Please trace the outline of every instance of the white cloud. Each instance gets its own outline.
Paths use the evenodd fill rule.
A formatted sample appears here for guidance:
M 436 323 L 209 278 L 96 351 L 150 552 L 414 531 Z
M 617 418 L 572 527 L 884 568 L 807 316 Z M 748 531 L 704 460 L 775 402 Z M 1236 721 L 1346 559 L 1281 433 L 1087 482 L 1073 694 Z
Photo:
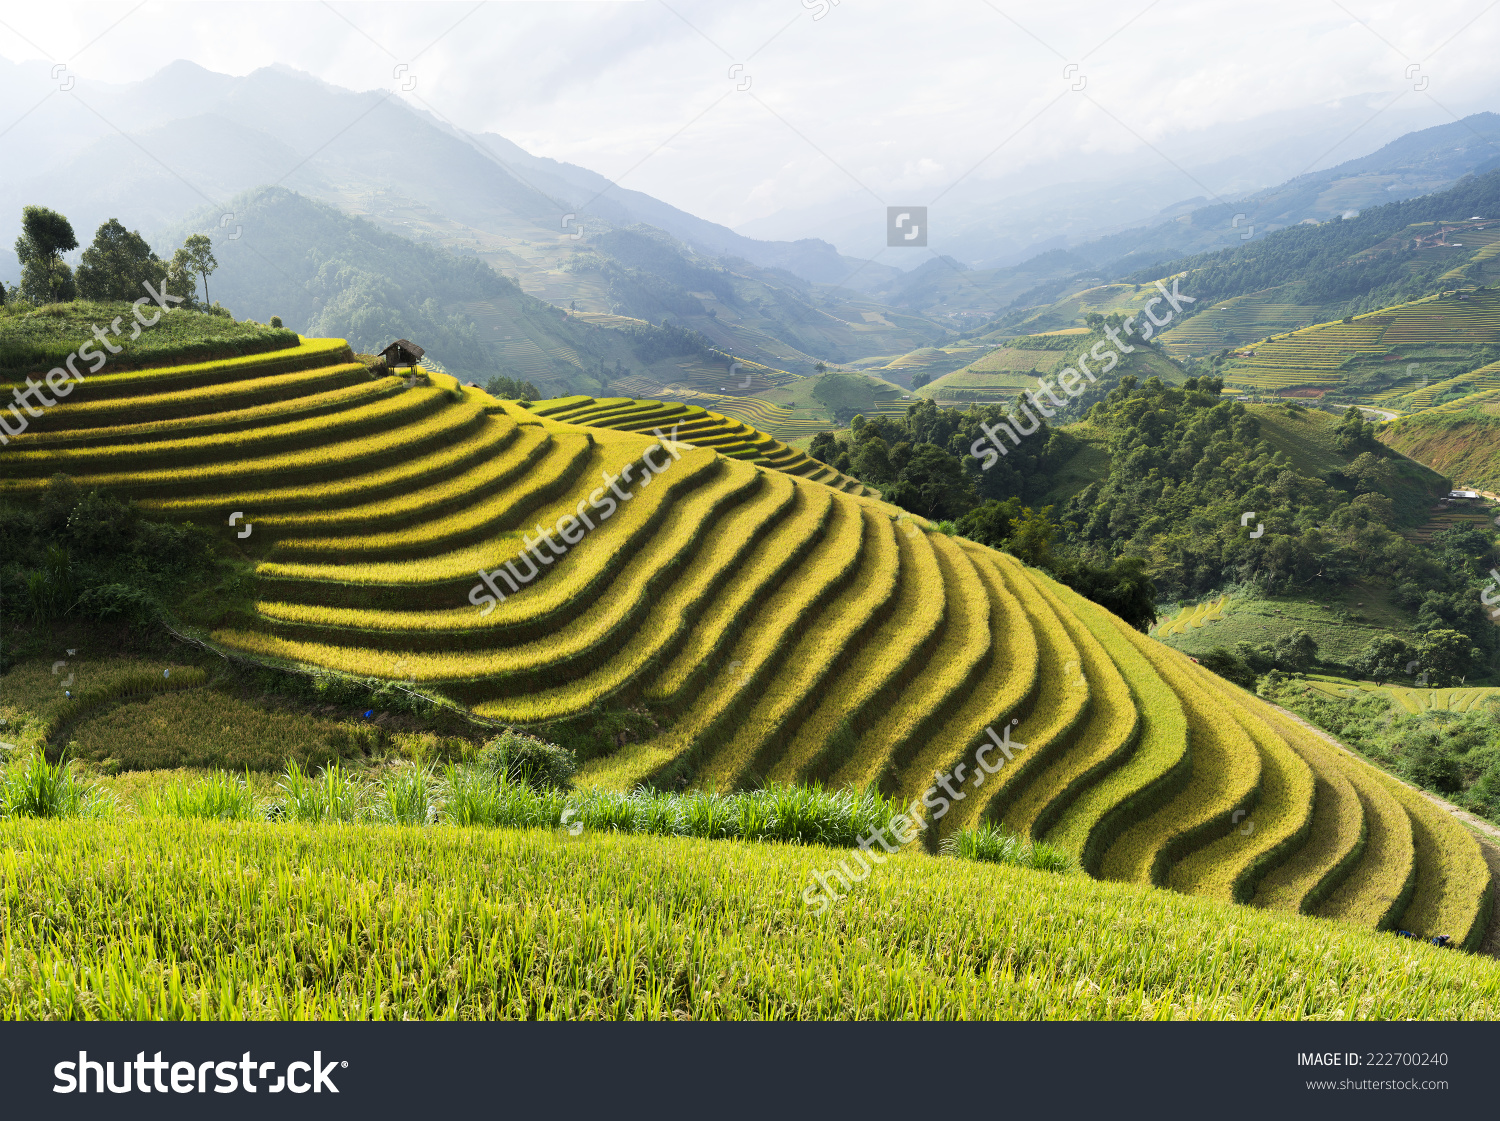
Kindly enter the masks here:
M 174 4 L 151 0 L 136 11 L 117 4 L 56 2 L 7 9 L 0 32 L 0 55 L 63 62 L 83 80 L 126 82 L 144 78 L 179 57 L 234 75 L 278 62 L 352 89 L 391 89 L 398 62 L 418 81 L 412 96 L 461 127 L 503 134 L 536 154 L 577 162 L 700 215 L 733 225 L 773 212 L 841 198 L 941 191 L 961 175 L 981 184 L 1046 164 L 1078 165 L 1080 178 L 1100 177 L 1099 156 L 1143 153 L 1175 163 L 1212 148 L 1213 132 L 1309 105 L 1392 104 L 1328 155 L 1325 164 L 1367 152 L 1403 129 L 1494 106 L 1497 78 L 1488 62 L 1500 41 L 1500 14 L 1478 0 L 1442 5 L 1375 3 L 1352 8 L 1365 27 L 1334 6 L 1277 0 L 1246 7 L 1187 0 L 1122 5 L 1089 0 L 1023 6 L 1019 2 L 846 0 L 815 21 L 815 0 L 746 0 L 729 6 L 709 0 L 627 3 L 335 3 Z M 1182 196 L 1202 193 L 1184 176 Z

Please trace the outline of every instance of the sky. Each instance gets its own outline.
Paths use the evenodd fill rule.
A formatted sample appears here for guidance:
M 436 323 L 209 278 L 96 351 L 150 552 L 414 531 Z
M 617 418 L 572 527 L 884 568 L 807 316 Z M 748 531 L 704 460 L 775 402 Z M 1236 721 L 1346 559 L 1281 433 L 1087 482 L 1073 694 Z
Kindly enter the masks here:
M 881 200 L 940 197 L 949 190 L 1066 168 L 1087 179 L 1107 176 L 1112 162 L 1133 156 L 1184 166 L 1190 152 L 1248 122 L 1315 106 L 1351 108 L 1320 166 L 1364 154 L 1398 133 L 1500 106 L 1500 77 L 1491 62 L 1500 46 L 1500 4 L 1492 0 L 1423 3 L 1293 0 L 1246 4 L 1199 0 L 1015 2 L 1011 0 L 816 0 L 385 3 L 17 3 L 0 0 L 0 57 L 60 67 L 57 81 L 122 83 L 142 79 L 178 58 L 237 76 L 279 62 L 349 89 L 386 89 L 464 130 L 499 133 L 536 154 L 577 163 L 729 227 L 855 195 Z

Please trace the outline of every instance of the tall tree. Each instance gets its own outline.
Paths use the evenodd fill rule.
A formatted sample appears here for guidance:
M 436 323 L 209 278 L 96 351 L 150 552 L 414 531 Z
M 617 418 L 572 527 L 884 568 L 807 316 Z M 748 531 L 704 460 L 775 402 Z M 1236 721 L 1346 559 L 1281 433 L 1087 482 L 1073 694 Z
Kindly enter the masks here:
M 25 206 L 23 210 L 22 233 L 15 243 L 15 253 L 22 266 L 22 296 L 33 303 L 65 302 L 76 298 L 76 288 L 72 271 L 61 259 L 61 253 L 77 248 L 78 243 L 70 222 L 58 212 L 39 206 Z
M 195 275 L 194 263 L 188 250 L 180 246 L 175 252 L 168 266 L 165 287 L 168 294 L 179 297 L 186 302 L 181 306 L 189 308 L 196 306 L 197 281 Z
M 202 275 L 205 307 L 210 305 L 206 278 L 217 268 L 217 262 L 213 254 L 211 241 L 208 236 L 200 234 L 190 235 L 185 241 L 183 247 L 187 253 L 192 269 Z
M 140 233 L 127 230 L 117 219 L 111 218 L 99 227 L 92 243 L 84 252 L 77 274 L 78 291 L 84 298 L 103 300 L 131 300 L 144 294 L 143 284 L 148 281 L 159 287 L 167 273 L 167 265 L 157 257 Z

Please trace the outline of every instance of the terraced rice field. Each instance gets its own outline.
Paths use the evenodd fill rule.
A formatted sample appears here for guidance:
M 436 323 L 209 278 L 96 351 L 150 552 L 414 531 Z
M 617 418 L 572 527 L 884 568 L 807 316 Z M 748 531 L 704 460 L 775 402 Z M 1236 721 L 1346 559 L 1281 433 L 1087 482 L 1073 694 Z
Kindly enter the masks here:
M 933 531 L 768 437 L 722 415 L 667 402 L 575 397 L 522 409 L 436 375 L 416 386 L 349 368 L 345 350 L 309 345 L 200 373 L 226 395 L 193 397 L 175 372 L 79 389 L 43 432 L 22 436 L 0 454 L 5 493 L 36 496 L 62 467 L 84 484 L 135 497 L 149 510 L 222 524 L 237 510 L 255 530 L 239 544 L 254 561 L 258 592 L 252 613 L 206 637 L 221 647 L 268 660 L 406 681 L 452 696 L 486 718 L 534 726 L 626 704 L 655 715 L 657 732 L 588 762 L 586 784 L 623 789 L 645 782 L 721 787 L 818 780 L 910 798 L 935 839 L 985 819 L 1074 852 L 1089 875 L 1384 929 L 1395 925 L 1476 945 L 1489 915 L 1491 876 L 1476 842 L 1440 810 L 1393 779 L 1287 724 L 1270 708 L 1009 556 Z M 250 383 L 327 367 L 330 380 L 282 384 L 269 404 Z M 115 400 L 134 426 L 125 440 L 88 408 Z M 677 443 L 647 434 L 677 425 Z M 1193 609 L 1203 622 L 1223 603 Z
M 1495 362 L 1470 372 L 1422 386 L 1399 386 L 1376 396 L 1374 400 L 1385 402 L 1395 402 L 1408 409 L 1423 409 L 1431 407 L 1437 399 L 1461 387 L 1468 387 L 1471 394 L 1500 389 L 1500 362 Z
M 1321 311 L 1318 307 L 1275 302 L 1273 293 L 1258 293 L 1233 298 L 1203 309 L 1169 330 L 1162 336 L 1164 349 L 1174 358 L 1209 354 L 1227 347 L 1240 347 L 1279 332 L 1295 329 L 1316 319 Z
M 1463 354 L 1465 348 L 1500 344 L 1500 291 L 1473 291 L 1463 295 L 1417 301 L 1354 318 L 1351 323 L 1322 323 L 1252 345 L 1254 356 L 1232 358 L 1225 368 L 1225 381 L 1232 386 L 1265 392 L 1296 388 L 1332 388 L 1339 384 L 1346 364 L 1357 359 L 1395 354 L 1420 362 L 1422 353 L 1450 347 Z
M 536 402 L 531 412 L 553 420 L 651 435 L 657 428 L 670 437 L 675 426 L 679 439 L 699 447 L 710 447 L 726 456 L 749 461 L 817 481 L 828 483 L 848 492 L 875 496 L 875 492 L 748 424 L 722 413 L 679 403 L 618 398 L 601 399 L 578 397 Z M 757 402 L 768 410 L 780 407 Z
M 1172 619 L 1161 622 L 1153 633 L 1159 638 L 1182 634 L 1189 630 L 1199 629 L 1211 623 L 1221 620 L 1229 604 L 1229 596 L 1226 594 L 1215 600 L 1209 600 L 1196 605 L 1184 605 Z
M 1500 687 L 1484 687 L 1424 689 L 1392 685 L 1379 685 L 1369 682 L 1350 682 L 1328 679 L 1309 679 L 1309 686 L 1319 692 L 1334 698 L 1357 697 L 1363 695 L 1380 695 L 1412 714 L 1435 711 L 1457 713 L 1468 712 L 1500 701 Z

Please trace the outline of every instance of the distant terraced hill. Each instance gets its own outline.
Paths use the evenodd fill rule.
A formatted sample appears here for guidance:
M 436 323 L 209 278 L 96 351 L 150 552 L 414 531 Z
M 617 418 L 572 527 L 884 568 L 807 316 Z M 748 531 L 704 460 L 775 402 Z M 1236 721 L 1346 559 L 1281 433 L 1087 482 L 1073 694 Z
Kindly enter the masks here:
M 648 434 L 658 431 L 698 447 L 710 447 L 722 454 L 823 483 L 842 491 L 878 498 L 876 491 L 769 436 L 744 421 L 694 405 L 623 398 L 598 399 L 584 396 L 535 402 L 529 408 L 535 415 L 569 423 Z
M 1500 347 L 1500 291 L 1477 289 L 1403 304 L 1341 322 L 1321 323 L 1260 341 L 1231 356 L 1222 371 L 1227 385 L 1257 392 L 1319 396 L 1330 392 L 1419 407 L 1431 404 L 1445 383 L 1456 384 L 1468 377 L 1476 391 L 1500 385 L 1490 369 L 1473 369 L 1490 361 L 1494 348 Z
M 444 378 L 372 377 L 339 340 L 304 340 L 295 348 L 187 368 L 167 368 L 93 377 L 0 453 L 0 497 L 34 500 L 56 472 L 139 501 L 148 511 L 220 525 L 253 563 L 254 605 L 205 637 L 222 648 L 261 658 L 407 682 L 457 698 L 482 717 L 538 727 L 605 709 L 650 714 L 657 731 L 590 758 L 584 780 L 621 789 L 642 782 L 719 787 L 816 780 L 916 799 L 939 837 L 988 819 L 1072 851 L 1091 875 L 1385 929 L 1396 925 L 1475 946 L 1489 918 L 1492 880 L 1477 842 L 1426 798 L 1009 556 L 942 533 L 871 497 L 790 472 L 803 464 L 719 417 L 652 402 L 575 400 L 528 411 Z M 641 433 L 678 418 L 678 443 Z M 227 523 L 235 511 L 253 528 L 248 538 Z M 934 797 L 934 775 L 951 785 L 952 799 Z

